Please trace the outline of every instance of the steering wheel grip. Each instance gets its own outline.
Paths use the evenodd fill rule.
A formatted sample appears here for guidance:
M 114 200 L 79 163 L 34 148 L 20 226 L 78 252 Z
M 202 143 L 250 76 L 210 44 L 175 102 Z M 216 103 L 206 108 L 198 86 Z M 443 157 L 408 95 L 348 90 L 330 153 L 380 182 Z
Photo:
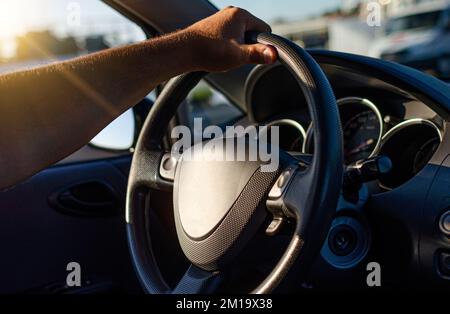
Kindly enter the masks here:
M 292 74 L 297 80 L 306 99 L 313 124 L 314 132 L 314 155 L 311 165 L 314 176 L 310 182 L 309 195 L 312 199 L 307 200 L 311 207 L 300 209 L 302 217 L 297 217 L 296 232 L 284 254 L 269 276 L 252 292 L 257 293 L 266 293 L 271 291 L 279 284 L 293 264 L 302 250 L 314 253 L 304 259 L 311 262 L 320 250 L 329 230 L 330 225 L 334 216 L 342 182 L 343 164 L 343 156 L 342 129 L 335 97 L 329 82 L 321 68 L 308 52 L 292 42 L 274 34 L 249 32 L 246 35 L 246 43 L 259 43 L 273 46 L 277 49 L 279 60 Z M 287 206 L 295 208 L 295 204 L 289 204 L 290 200 L 286 199 Z M 298 210 L 294 214 L 299 215 Z M 310 240 L 314 237 L 314 241 Z
M 287 249 L 276 266 L 270 274 L 252 293 L 268 293 L 275 289 L 297 259 L 301 251 L 306 250 L 310 255 L 305 260 L 312 260 L 319 251 L 325 239 L 334 215 L 342 180 L 343 163 L 342 144 L 342 131 L 335 97 L 328 81 L 320 67 L 306 51 L 284 38 L 272 34 L 251 32 L 246 35 L 246 43 L 260 43 L 274 46 L 278 52 L 280 62 L 286 66 L 297 80 L 305 96 L 314 126 L 315 153 L 310 167 L 312 175 L 305 186 L 297 185 L 304 193 L 298 193 L 294 190 L 289 191 L 285 201 L 288 207 L 298 207 L 297 193 L 304 195 L 304 208 L 295 211 L 297 223 L 295 233 Z M 133 262 L 139 278 L 146 291 L 151 293 L 194 292 L 205 293 L 214 291 L 215 284 L 213 276 L 198 270 L 190 270 L 191 282 L 197 282 L 194 291 L 187 291 L 179 286 L 174 290 L 170 289 L 162 277 L 152 249 L 146 221 L 150 215 L 147 211 L 148 195 L 142 192 L 142 187 L 167 190 L 169 184 L 159 177 L 159 164 L 163 155 L 160 145 L 164 132 L 181 102 L 205 74 L 197 72 L 180 76 L 171 80 L 166 86 L 154 105 L 145 123 L 137 144 L 130 173 L 127 196 L 127 231 L 130 250 Z

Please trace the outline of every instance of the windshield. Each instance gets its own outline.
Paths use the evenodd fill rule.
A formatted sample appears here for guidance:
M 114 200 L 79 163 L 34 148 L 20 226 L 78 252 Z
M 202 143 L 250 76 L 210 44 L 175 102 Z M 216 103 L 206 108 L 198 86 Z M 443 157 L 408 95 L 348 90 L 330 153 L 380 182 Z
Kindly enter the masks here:
M 414 36 L 415 32 L 430 29 L 441 23 L 448 6 L 443 1 L 429 0 L 414 1 L 396 0 L 318 0 L 310 1 L 288 0 L 211 0 L 219 9 L 230 5 L 243 8 L 270 24 L 273 32 L 292 41 L 307 49 L 315 48 L 332 50 L 380 58 L 410 66 L 436 76 L 447 79 L 450 75 L 450 28 L 442 28 L 442 31 L 431 34 L 424 34 L 420 37 Z M 404 35 L 391 38 L 392 33 Z
M 288 0 L 257 0 L 212 0 L 211 2 L 219 8 L 223 8 L 230 5 L 243 8 L 249 11 L 253 14 L 264 20 L 270 24 L 277 24 L 290 21 L 296 21 L 316 17 L 328 12 L 334 12 L 339 9 L 342 0 L 320 0 L 310 1 Z
M 387 23 L 386 32 L 388 35 L 399 32 L 414 30 L 423 29 L 427 29 L 435 27 L 443 11 L 434 11 L 432 12 L 428 12 L 414 15 L 406 16 L 401 17 L 393 19 Z

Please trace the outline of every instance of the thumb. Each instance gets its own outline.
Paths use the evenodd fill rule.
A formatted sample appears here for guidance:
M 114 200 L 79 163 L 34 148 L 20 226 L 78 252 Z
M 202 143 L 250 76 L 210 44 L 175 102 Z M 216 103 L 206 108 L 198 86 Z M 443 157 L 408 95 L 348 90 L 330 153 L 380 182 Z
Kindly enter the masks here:
M 274 63 L 277 59 L 278 55 L 276 49 L 272 46 L 261 44 L 253 44 L 251 45 L 241 45 L 241 50 L 243 54 L 244 63 L 253 64 L 270 64 Z

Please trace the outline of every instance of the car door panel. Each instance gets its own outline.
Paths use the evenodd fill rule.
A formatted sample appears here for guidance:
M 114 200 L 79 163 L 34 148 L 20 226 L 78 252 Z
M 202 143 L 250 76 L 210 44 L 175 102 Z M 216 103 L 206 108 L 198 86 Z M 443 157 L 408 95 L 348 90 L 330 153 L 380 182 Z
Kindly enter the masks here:
M 76 292 L 76 289 L 67 290 L 63 289 L 69 271 L 65 270 L 69 262 L 79 263 L 83 285 L 100 285 L 104 282 L 111 283 L 104 288 L 131 292 L 139 290 L 131 264 L 127 248 L 124 215 L 125 196 L 128 170 L 131 160 L 131 156 L 115 159 L 56 166 L 43 171 L 20 185 L 0 193 L 0 245 L 3 251 L 0 261 L 0 293 L 22 292 L 32 290 L 45 293 L 49 285 L 55 287 L 54 291 Z M 100 215 L 86 216 L 66 213 L 55 209 L 48 197 L 71 187 L 90 182 L 95 182 L 110 187 L 120 206 L 119 210 L 109 215 Z

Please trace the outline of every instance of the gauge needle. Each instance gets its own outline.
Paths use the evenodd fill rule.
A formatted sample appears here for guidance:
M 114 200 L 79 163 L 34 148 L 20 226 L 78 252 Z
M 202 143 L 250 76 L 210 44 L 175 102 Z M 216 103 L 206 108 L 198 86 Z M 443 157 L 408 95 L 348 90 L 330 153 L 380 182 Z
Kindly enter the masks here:
M 374 143 L 374 141 L 373 139 L 369 139 L 367 140 L 356 147 L 350 151 L 345 153 L 347 154 L 345 155 L 352 155 L 360 152 L 366 149 L 366 148 Z

